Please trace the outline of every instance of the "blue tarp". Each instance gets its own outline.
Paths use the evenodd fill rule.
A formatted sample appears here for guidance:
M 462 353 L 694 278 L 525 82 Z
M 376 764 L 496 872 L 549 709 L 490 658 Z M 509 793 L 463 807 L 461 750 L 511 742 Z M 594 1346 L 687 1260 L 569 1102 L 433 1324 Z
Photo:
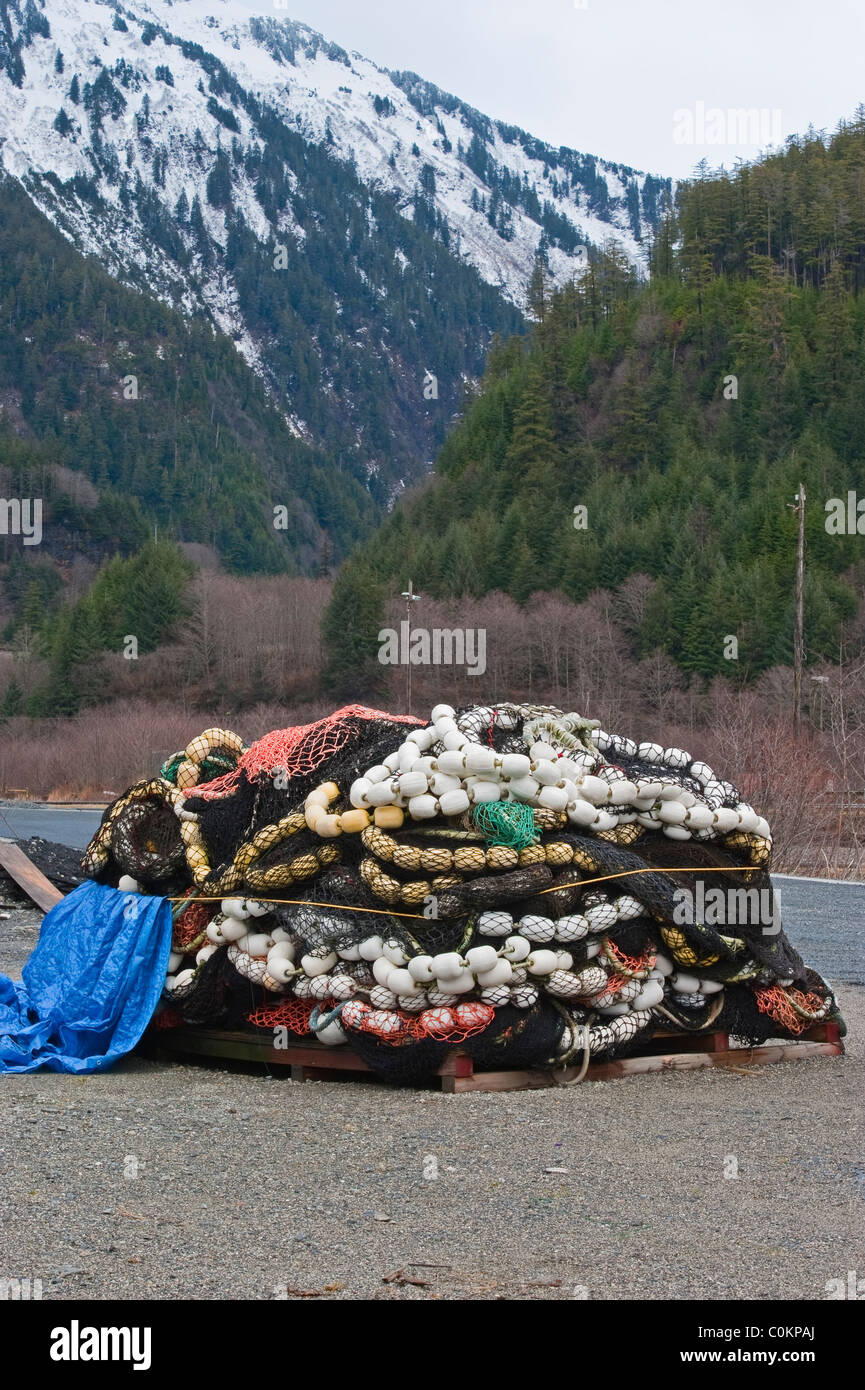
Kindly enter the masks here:
M 135 1047 L 155 1010 L 163 987 L 171 945 L 172 923 L 170 902 L 162 898 L 125 892 L 87 881 L 69 894 L 45 916 L 37 946 L 23 969 L 23 984 L 0 975 L 0 1072 L 55 1071 L 82 1072 L 102 1070 Z

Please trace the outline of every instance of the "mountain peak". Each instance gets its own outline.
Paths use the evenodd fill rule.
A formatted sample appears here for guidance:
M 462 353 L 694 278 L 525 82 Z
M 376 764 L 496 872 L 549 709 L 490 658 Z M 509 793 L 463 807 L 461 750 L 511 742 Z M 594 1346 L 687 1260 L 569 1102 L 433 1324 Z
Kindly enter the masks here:
M 482 364 L 491 334 L 520 328 L 531 273 L 540 251 L 552 286 L 578 273 L 589 247 L 613 237 L 635 263 L 670 183 L 568 148 L 555 149 L 520 129 L 492 119 L 412 72 L 390 72 L 283 13 L 240 18 L 224 0 L 50 0 L 0 0 L 0 162 L 65 236 L 127 285 L 162 297 L 188 314 L 206 314 L 260 374 L 296 433 L 336 451 L 355 476 L 381 488 L 383 502 L 424 469 Z M 438 378 L 437 410 L 421 392 L 426 370 Z M 379 399 L 368 409 L 372 381 Z

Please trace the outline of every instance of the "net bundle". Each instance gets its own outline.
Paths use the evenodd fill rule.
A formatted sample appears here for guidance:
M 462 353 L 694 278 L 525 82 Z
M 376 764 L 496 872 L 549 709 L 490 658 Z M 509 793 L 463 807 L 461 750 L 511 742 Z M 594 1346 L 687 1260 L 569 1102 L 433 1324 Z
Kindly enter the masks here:
M 558 1067 L 634 1053 L 659 1032 L 724 1030 L 745 1041 L 798 1036 L 815 1023 L 839 1016 L 832 991 L 792 948 L 777 917 L 770 874 L 770 827 L 730 783 L 683 750 L 606 733 L 596 723 L 548 706 L 504 704 L 455 710 L 437 705 L 428 722 L 352 704 L 312 724 L 276 731 L 246 748 L 230 730 L 209 729 L 163 765 L 160 777 L 137 784 L 110 806 L 83 859 L 86 872 L 102 881 L 174 899 L 173 950 L 163 996 L 170 1017 L 188 1025 L 242 1027 L 354 1049 L 378 1073 L 401 1085 L 422 1079 L 456 1046 L 471 1054 L 477 1068 Z

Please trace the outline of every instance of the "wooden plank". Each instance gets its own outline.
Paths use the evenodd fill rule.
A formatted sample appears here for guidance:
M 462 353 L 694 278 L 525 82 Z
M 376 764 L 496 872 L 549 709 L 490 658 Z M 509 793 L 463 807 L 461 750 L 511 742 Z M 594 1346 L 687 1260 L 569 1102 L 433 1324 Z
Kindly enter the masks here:
M 0 864 L 12 878 L 43 911 L 47 912 L 60 901 L 64 896 L 39 870 L 17 845 L 0 839 Z
M 292 1067 L 319 1067 L 332 1071 L 356 1071 L 369 1072 L 369 1068 L 362 1058 L 347 1047 L 328 1048 L 318 1043 L 296 1043 L 284 1048 L 276 1048 L 269 1034 L 258 1035 L 240 1031 L 180 1027 L 169 1029 L 151 1029 L 146 1036 L 146 1043 L 172 1053 L 183 1053 Z
M 809 1028 L 803 1036 L 806 1040 L 837 1042 L 841 1041 L 839 1023 L 832 1021 L 818 1023 Z
M 780 1062 L 807 1060 L 819 1056 L 839 1056 L 843 1050 L 839 1044 L 824 1042 L 797 1042 L 750 1049 L 734 1049 L 724 1052 L 686 1052 L 636 1056 L 616 1061 L 591 1063 L 584 1081 L 612 1080 L 632 1075 L 672 1070 L 687 1070 L 720 1067 L 741 1069 Z M 453 1089 L 456 1093 L 550 1088 L 567 1084 L 579 1075 L 579 1068 L 569 1067 L 554 1072 L 532 1071 L 513 1071 L 477 1073 L 467 1078 L 453 1077 Z
M 659 1031 L 645 1043 L 646 1052 L 720 1052 L 729 1050 L 729 1036 L 726 1032 L 720 1031 L 701 1033 L 682 1033 Z
M 723 1067 L 743 1072 L 762 1065 L 844 1054 L 837 1023 L 815 1025 L 802 1040 L 750 1048 L 729 1048 L 724 1032 L 702 1036 L 703 1051 L 693 1050 L 694 1034 L 663 1036 L 668 1050 L 611 1061 L 592 1062 L 584 1079 L 593 1082 L 655 1072 Z M 292 1080 L 337 1080 L 349 1073 L 372 1073 L 367 1064 L 348 1047 L 327 1048 L 318 1043 L 298 1041 L 286 1048 L 275 1048 L 269 1035 L 217 1029 L 181 1028 L 149 1031 L 144 1042 L 161 1056 L 190 1054 L 290 1067 Z M 444 1093 L 488 1092 L 551 1088 L 577 1081 L 581 1071 L 578 1065 L 557 1070 L 535 1069 L 475 1072 L 472 1057 L 455 1048 L 448 1054 L 435 1075 Z

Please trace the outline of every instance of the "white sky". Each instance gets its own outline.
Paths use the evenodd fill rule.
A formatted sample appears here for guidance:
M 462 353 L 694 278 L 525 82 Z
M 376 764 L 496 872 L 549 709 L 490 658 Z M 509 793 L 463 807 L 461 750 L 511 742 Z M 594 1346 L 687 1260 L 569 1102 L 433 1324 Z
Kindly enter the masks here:
M 708 143 L 685 143 L 674 138 L 674 111 L 706 109 L 752 108 L 763 112 L 767 134 L 779 127 L 782 139 L 809 126 L 830 129 L 864 100 L 865 4 L 862 0 L 611 0 L 365 0 L 288 0 L 288 9 L 277 9 L 272 0 L 213 0 L 213 13 L 257 13 L 303 21 L 346 48 L 358 51 L 383 67 L 410 69 L 494 117 L 516 124 L 555 145 L 561 144 L 657 173 L 685 177 L 703 156 L 714 166 L 757 155 L 760 143 L 742 143 L 736 129 L 707 125 Z

